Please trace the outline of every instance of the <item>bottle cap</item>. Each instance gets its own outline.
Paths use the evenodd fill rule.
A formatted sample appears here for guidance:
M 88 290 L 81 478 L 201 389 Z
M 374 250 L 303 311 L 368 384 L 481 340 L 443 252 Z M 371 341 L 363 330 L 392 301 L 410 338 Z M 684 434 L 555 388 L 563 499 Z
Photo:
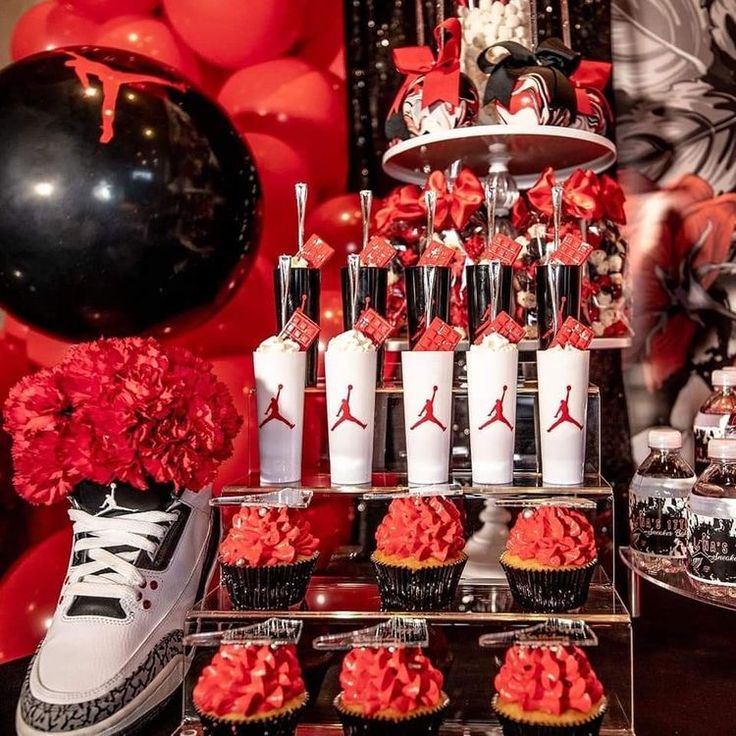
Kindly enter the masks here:
M 736 460 L 736 438 L 721 438 L 717 439 L 711 439 L 708 444 L 708 457 L 711 458 L 726 460 Z
M 713 386 L 726 387 L 732 387 L 736 386 L 736 370 L 727 369 L 723 370 L 719 369 L 712 372 L 712 380 Z
M 648 444 L 650 448 L 657 449 L 680 449 L 682 446 L 682 433 L 677 429 L 666 427 L 651 429 L 648 434 Z

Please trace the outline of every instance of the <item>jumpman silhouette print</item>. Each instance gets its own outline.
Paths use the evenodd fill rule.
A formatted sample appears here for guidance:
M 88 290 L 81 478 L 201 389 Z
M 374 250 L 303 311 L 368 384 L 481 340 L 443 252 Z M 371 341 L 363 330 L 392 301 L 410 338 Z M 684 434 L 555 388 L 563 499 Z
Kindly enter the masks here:
M 350 383 L 347 387 L 347 396 L 341 400 L 339 409 L 336 415 L 338 418 L 330 430 L 333 431 L 344 422 L 352 422 L 364 429 L 366 429 L 367 425 L 352 414 L 350 407 L 350 396 L 354 386 Z
M 270 399 L 267 409 L 264 413 L 265 417 L 263 421 L 259 424 L 259 428 L 274 420 L 280 421 L 286 425 L 291 429 L 293 429 L 295 425 L 282 415 L 279 408 L 279 400 L 281 392 L 283 388 L 283 384 L 278 384 L 278 390 L 276 395 Z
M 91 89 L 90 76 L 96 76 L 102 86 L 103 95 L 101 115 L 101 130 L 100 143 L 109 143 L 114 136 L 114 126 L 117 100 L 120 89 L 124 85 L 148 83 L 172 87 L 181 91 L 187 89 L 184 84 L 171 81 L 164 78 L 155 76 L 120 72 L 101 62 L 93 61 L 73 51 L 65 51 L 72 58 L 64 64 L 73 69 L 85 90 Z
M 567 385 L 566 389 L 567 391 L 565 399 L 561 400 L 559 407 L 555 415 L 554 415 L 557 420 L 546 430 L 550 432 L 565 422 L 569 422 L 577 427 L 581 430 L 583 429 L 583 425 L 569 414 L 569 398 L 571 390 L 571 386 Z
M 501 422 L 507 426 L 512 431 L 513 427 L 504 414 L 503 403 L 507 392 L 508 386 L 504 384 L 502 396 L 494 401 L 494 406 L 487 416 L 491 417 L 479 427 L 479 431 L 496 422 Z
M 434 384 L 431 398 L 426 400 L 422 409 L 418 415 L 419 419 L 409 429 L 413 430 L 425 423 L 430 422 L 436 424 L 443 432 L 447 429 L 434 414 L 434 401 L 438 390 L 438 386 Z

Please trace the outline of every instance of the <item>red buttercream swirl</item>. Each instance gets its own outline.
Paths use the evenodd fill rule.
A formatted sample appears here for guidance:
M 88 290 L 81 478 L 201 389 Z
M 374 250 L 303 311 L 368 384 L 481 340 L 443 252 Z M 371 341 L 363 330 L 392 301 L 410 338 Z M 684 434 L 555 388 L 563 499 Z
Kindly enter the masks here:
M 459 510 L 452 501 L 440 496 L 432 497 L 411 497 L 394 499 L 376 532 L 377 550 L 385 555 L 411 559 L 419 561 L 434 561 L 443 562 L 457 558 L 463 550 L 465 543 L 463 527 Z
M 516 703 L 525 711 L 541 711 L 555 716 L 570 710 L 576 710 L 587 714 L 603 698 L 603 688 L 583 651 L 576 646 L 557 646 L 533 648 L 516 645 L 507 650 L 504 663 L 495 678 L 494 684 L 501 700 L 508 703 Z
M 272 647 L 268 645 L 243 645 L 222 644 L 210 663 L 202 672 L 193 691 L 193 703 L 199 711 L 212 716 L 223 717 L 231 715 L 248 717 L 265 714 L 279 709 L 306 692 L 294 645 Z
M 392 708 L 401 713 L 411 713 L 422 707 L 433 708 L 440 703 L 442 696 L 443 676 L 419 648 L 380 648 L 356 648 L 350 651 L 343 660 L 340 681 L 343 702 L 350 706 L 358 706 L 364 715 L 369 716 Z
M 311 532 L 310 524 L 297 510 L 286 508 L 243 507 L 233 518 L 232 527 L 220 545 L 219 557 L 222 562 L 233 565 L 242 564 L 254 567 L 271 566 L 291 563 L 311 557 L 317 550 L 319 541 Z
M 553 567 L 568 566 L 583 566 L 595 560 L 597 556 L 594 529 L 584 515 L 577 510 L 556 506 L 541 506 L 534 509 L 526 509 L 519 516 L 509 534 L 506 545 L 507 552 L 524 560 L 533 559 L 544 565 Z

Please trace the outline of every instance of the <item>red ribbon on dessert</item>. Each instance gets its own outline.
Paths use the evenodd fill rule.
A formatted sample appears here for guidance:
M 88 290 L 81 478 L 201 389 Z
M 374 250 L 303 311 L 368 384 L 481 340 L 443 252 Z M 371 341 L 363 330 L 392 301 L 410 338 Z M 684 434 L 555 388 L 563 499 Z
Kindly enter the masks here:
M 608 83 L 611 73 L 612 66 L 610 63 L 583 59 L 569 78 L 575 89 L 578 112 L 585 114 L 591 114 L 593 110 L 585 89 L 595 89 L 602 93 Z
M 436 102 L 445 102 L 456 107 L 459 103 L 461 23 L 457 18 L 450 18 L 435 28 L 434 34 L 439 50 L 437 59 L 429 46 L 421 46 L 397 48 L 393 53 L 394 62 L 398 71 L 407 75 L 395 99 L 391 112 L 396 112 L 401 102 L 410 88 L 420 77 L 424 77 L 422 87 L 422 107 L 425 108 Z

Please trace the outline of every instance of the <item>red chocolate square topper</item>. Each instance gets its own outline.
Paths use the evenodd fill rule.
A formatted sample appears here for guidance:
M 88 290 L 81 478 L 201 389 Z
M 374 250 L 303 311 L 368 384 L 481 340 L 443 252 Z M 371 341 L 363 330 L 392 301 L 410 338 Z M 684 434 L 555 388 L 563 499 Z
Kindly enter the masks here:
M 302 351 L 308 350 L 319 335 L 320 328 L 312 319 L 308 317 L 301 307 L 298 307 L 292 314 L 290 318 L 281 331 L 280 337 L 291 339 L 298 343 Z
M 480 344 L 484 337 L 492 333 L 497 333 L 509 340 L 510 343 L 516 344 L 524 338 L 525 334 L 524 328 L 520 325 L 505 311 L 501 311 L 493 320 L 487 319 L 477 328 L 474 344 Z
M 412 350 L 419 351 L 453 351 L 461 339 L 460 334 L 452 327 L 438 317 L 435 317 L 420 338 Z
M 372 308 L 366 308 L 358 317 L 354 324 L 354 328 L 370 339 L 377 348 L 381 347 L 393 330 L 392 324 Z
M 569 315 L 558 331 L 549 347 L 559 346 L 563 347 L 569 345 L 580 350 L 584 350 L 589 347 L 594 335 L 593 331 L 588 327 Z
M 434 241 L 426 247 L 419 259 L 417 265 L 420 266 L 435 266 L 448 267 L 451 263 L 455 255 L 455 249 L 436 241 Z
M 501 233 L 497 233 L 481 253 L 478 259 L 480 261 L 500 261 L 502 265 L 509 266 L 514 264 L 521 250 L 521 244 Z
M 563 240 L 558 248 L 550 256 L 550 261 L 557 261 L 565 265 L 582 265 L 587 259 L 593 249 L 590 245 L 584 242 L 574 234 L 568 233 Z
M 387 266 L 393 259 L 396 255 L 396 250 L 392 244 L 385 238 L 377 236 L 373 236 L 369 240 L 365 247 L 360 253 L 360 261 L 363 266 L 372 266 L 382 268 Z
M 297 257 L 306 261 L 310 268 L 321 268 L 334 253 L 334 249 L 314 233 L 303 245 L 299 252 L 297 253 Z

